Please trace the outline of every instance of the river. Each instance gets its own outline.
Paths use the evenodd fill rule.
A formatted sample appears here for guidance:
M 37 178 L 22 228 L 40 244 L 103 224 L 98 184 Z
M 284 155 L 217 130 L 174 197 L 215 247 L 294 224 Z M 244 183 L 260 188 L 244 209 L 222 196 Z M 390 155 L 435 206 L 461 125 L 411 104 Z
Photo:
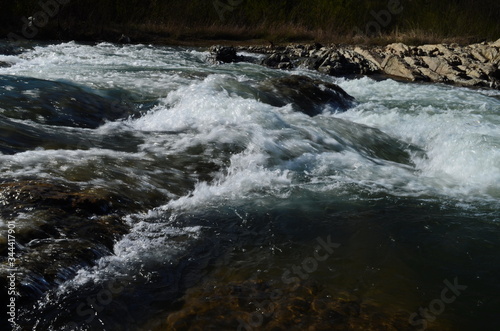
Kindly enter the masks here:
M 19 330 L 398 330 L 498 330 L 500 298 L 500 91 L 365 78 L 338 78 L 303 69 L 280 71 L 249 63 L 210 65 L 205 49 L 141 45 L 85 44 L 73 43 L 31 43 L 0 55 L 0 103 L 0 143 L 2 263 L 0 272 L 5 286 L 9 271 L 7 243 L 9 224 L 15 224 L 16 324 Z M 321 114 L 310 117 L 288 101 L 278 106 L 265 101 L 275 82 L 294 74 L 338 85 L 357 100 L 345 111 L 320 104 Z M 2 304 L 10 302 L 6 290 L 2 292 Z M 0 318 L 6 326 L 8 314 Z

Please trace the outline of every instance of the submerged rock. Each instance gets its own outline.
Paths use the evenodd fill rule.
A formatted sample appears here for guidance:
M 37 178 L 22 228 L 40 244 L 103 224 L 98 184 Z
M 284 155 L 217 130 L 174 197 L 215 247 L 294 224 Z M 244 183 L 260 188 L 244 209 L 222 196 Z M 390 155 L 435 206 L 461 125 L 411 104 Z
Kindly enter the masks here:
M 10 86 L 9 90 L 0 91 L 0 113 L 8 118 L 22 120 L 30 120 L 37 123 L 60 126 L 87 128 L 97 128 L 106 122 L 129 117 L 138 114 L 135 109 L 121 100 L 117 100 L 99 95 L 96 91 L 59 81 L 50 81 L 32 78 L 1 76 L 0 85 Z
M 281 107 L 291 103 L 296 110 L 311 116 L 317 115 L 328 109 L 332 111 L 344 111 L 349 108 L 354 104 L 354 98 L 337 85 L 330 83 L 310 78 L 306 76 L 293 75 L 285 78 L 276 78 L 265 81 L 259 86 L 262 93 L 258 95 L 262 102 L 278 107 Z
M 229 330 L 355 330 L 405 330 L 410 331 L 418 329 L 408 324 L 408 313 L 404 311 L 391 311 L 386 307 L 379 307 L 344 293 L 332 295 L 318 285 L 311 282 L 303 282 L 297 286 L 292 286 L 281 283 L 272 284 L 256 280 L 222 283 L 215 281 L 209 281 L 187 291 L 182 309 L 171 313 L 166 320 L 152 330 L 203 330 L 208 324 L 212 329 Z

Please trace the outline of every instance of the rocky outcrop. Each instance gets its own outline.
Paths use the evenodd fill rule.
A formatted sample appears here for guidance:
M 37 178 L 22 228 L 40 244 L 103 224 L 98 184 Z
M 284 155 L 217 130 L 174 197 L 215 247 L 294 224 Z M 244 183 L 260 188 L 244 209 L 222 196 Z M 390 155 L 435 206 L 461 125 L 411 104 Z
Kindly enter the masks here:
M 389 45 L 383 48 L 357 49 L 362 53 L 371 57 L 373 61 L 384 74 L 416 81 L 428 81 L 450 83 L 465 86 L 500 88 L 500 72 L 498 68 L 500 61 L 500 48 L 494 43 L 488 43 L 477 44 L 461 47 L 455 44 L 451 45 L 440 44 L 436 45 L 426 45 L 414 47 L 399 43 Z
M 240 48 L 248 51 L 268 54 L 270 55 L 260 62 L 261 64 L 271 68 L 286 69 L 291 69 L 301 67 L 326 73 L 335 76 L 341 76 L 355 74 L 369 74 L 377 72 L 378 68 L 360 55 L 356 53 L 351 49 L 345 48 L 339 48 L 325 47 L 317 43 L 309 45 L 292 45 L 285 47 L 270 48 L 268 47 L 256 47 Z
M 400 43 L 391 44 L 384 47 L 341 46 L 337 45 L 324 46 L 319 44 L 305 45 L 291 45 L 284 47 L 264 47 L 254 46 L 237 48 L 245 51 L 268 54 L 267 58 L 263 60 L 262 64 L 272 68 L 289 69 L 301 67 L 322 72 L 334 76 L 365 75 L 380 74 L 412 81 L 426 81 L 439 82 L 467 86 L 486 87 L 500 89 L 500 40 L 489 43 L 485 42 L 466 46 L 440 44 L 434 45 L 411 46 Z

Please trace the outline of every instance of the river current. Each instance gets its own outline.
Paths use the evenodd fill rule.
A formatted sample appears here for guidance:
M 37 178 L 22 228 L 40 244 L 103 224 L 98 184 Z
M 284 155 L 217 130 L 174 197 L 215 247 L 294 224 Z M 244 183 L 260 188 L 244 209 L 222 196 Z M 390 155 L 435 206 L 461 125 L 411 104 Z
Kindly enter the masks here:
M 0 93 L 0 166 L 1 200 L 2 286 L 11 272 L 8 263 L 8 223 L 15 224 L 16 324 L 19 330 L 314 330 L 498 330 L 500 305 L 500 91 L 400 82 L 390 79 L 338 78 L 303 69 L 282 72 L 251 63 L 212 65 L 206 61 L 208 54 L 204 49 L 140 45 L 86 44 L 28 44 L 0 55 Z M 338 85 L 357 100 L 345 112 L 325 105 L 319 115 L 309 117 L 289 102 L 280 107 L 264 101 L 278 79 L 298 75 Z M 9 303 L 7 289 L 2 292 L 2 305 Z M 11 325 L 6 314 L 1 315 L 2 325 Z M 105 202 L 98 209 L 90 196 Z

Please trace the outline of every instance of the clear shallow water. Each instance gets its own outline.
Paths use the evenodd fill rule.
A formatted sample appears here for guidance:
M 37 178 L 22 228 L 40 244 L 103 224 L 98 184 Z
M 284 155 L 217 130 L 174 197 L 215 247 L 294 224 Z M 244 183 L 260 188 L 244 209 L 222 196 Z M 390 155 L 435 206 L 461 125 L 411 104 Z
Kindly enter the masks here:
M 387 320 L 397 319 L 406 329 L 495 330 L 499 301 L 500 143 L 500 92 L 475 90 L 432 84 L 413 84 L 365 78 L 349 80 L 334 78 L 307 71 L 284 72 L 244 63 L 219 66 L 207 65 L 203 50 L 145 46 L 85 45 L 67 44 L 31 46 L 18 55 L 0 56 L 0 60 L 15 65 L 0 69 L 1 174 L 3 183 L 31 180 L 60 183 L 117 195 L 133 207 L 116 212 L 128 229 L 108 250 L 93 248 L 98 257 L 83 265 L 75 255 L 73 264 L 64 265 L 53 283 L 39 270 L 34 278 L 29 261 L 37 247 L 30 244 L 29 230 L 41 225 L 35 212 L 2 216 L 1 230 L 6 233 L 8 219 L 17 219 L 17 232 L 27 234 L 19 255 L 27 266 L 20 265 L 20 287 L 44 290 L 23 290 L 18 321 L 22 329 L 159 329 L 169 315 L 190 305 L 179 300 L 188 289 L 227 284 L 258 280 L 294 295 L 283 274 L 313 255 L 319 239 L 340 244 L 327 260 L 318 262 L 300 281 L 321 287 L 331 302 L 342 300 L 357 303 L 362 311 L 373 310 Z M 329 110 L 312 118 L 295 110 L 292 105 L 275 107 L 263 101 L 262 84 L 295 73 L 338 84 L 358 101 L 346 113 Z M 467 287 L 442 307 L 439 302 L 446 280 L 454 282 Z M 250 326 L 263 329 L 282 319 L 274 311 L 262 322 Z M 59 256 L 46 253 L 39 247 L 38 258 L 57 265 Z M 206 313 L 214 328 L 237 329 L 240 322 L 220 324 Z M 434 315 L 411 316 L 421 308 L 434 308 Z M 44 237 L 51 242 L 61 240 L 63 229 Z M 355 318 L 349 329 L 368 327 Z M 98 308 L 87 303 L 89 298 L 103 299 Z M 102 293 L 111 287 L 116 290 L 109 301 Z M 241 311 L 251 314 L 259 309 L 250 305 Z M 373 321 L 373 330 L 382 328 Z

